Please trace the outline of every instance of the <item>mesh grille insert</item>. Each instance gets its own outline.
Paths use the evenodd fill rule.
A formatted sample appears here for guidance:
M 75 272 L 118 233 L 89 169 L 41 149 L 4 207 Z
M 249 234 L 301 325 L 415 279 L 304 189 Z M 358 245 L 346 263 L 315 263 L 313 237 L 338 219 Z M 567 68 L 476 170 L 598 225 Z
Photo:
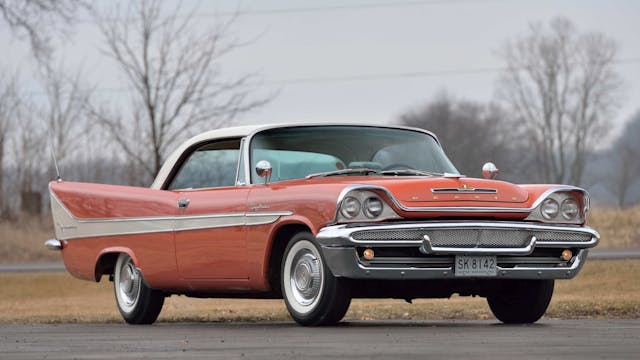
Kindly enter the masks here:
M 504 247 L 523 247 L 527 245 L 531 236 L 535 236 L 538 241 L 556 241 L 587 242 L 591 240 L 591 234 L 562 231 L 539 231 L 523 229 L 502 229 L 480 228 L 425 228 L 421 229 L 379 230 L 370 230 L 354 232 L 352 238 L 359 241 L 419 241 L 423 240 L 424 235 L 428 235 L 431 240 L 433 246 L 446 247 L 493 247 L 497 248 Z

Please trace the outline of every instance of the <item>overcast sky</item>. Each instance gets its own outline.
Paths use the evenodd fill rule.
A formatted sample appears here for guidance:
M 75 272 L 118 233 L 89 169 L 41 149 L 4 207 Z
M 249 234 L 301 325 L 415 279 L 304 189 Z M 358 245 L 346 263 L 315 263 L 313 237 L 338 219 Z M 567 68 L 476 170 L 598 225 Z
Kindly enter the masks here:
M 253 43 L 225 57 L 222 72 L 230 78 L 250 72 L 258 72 L 263 83 L 258 94 L 277 93 L 275 99 L 263 108 L 242 116 L 238 124 L 286 122 L 349 122 L 390 123 L 405 111 L 421 105 L 444 90 L 457 98 L 489 102 L 493 98 L 498 71 L 504 64 L 497 53 L 506 41 L 524 33 L 531 22 L 546 22 L 560 14 L 572 20 L 579 31 L 599 31 L 614 39 L 619 46 L 617 70 L 625 81 L 623 102 L 614 119 L 619 126 L 640 108 L 640 0 L 524 0 L 410 1 L 372 0 L 314 1 L 203 1 L 198 12 L 200 25 L 215 21 L 214 12 L 222 17 L 238 8 L 243 13 L 233 26 L 233 35 L 243 40 L 256 39 Z M 124 82 L 115 70 L 110 60 L 101 54 L 102 38 L 91 22 L 82 22 L 73 29 L 75 33 L 56 55 L 69 68 L 83 67 L 88 81 L 97 85 L 100 96 L 113 97 L 127 95 L 120 89 Z M 12 39 L 2 24 L 0 35 L 0 63 L 6 69 L 19 70 L 28 84 L 27 78 L 33 67 L 24 43 Z M 187 9 L 198 2 L 187 0 L 184 5 Z M 100 6 L 111 6 L 112 1 L 103 1 Z

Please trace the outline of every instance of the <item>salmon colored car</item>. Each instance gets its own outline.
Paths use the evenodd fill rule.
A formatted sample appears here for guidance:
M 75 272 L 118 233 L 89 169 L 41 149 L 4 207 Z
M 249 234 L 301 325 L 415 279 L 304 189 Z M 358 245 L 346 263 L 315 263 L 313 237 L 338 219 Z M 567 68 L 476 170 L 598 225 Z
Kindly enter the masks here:
M 166 297 L 176 294 L 199 297 L 283 298 L 293 319 L 303 325 L 335 324 L 343 318 L 353 298 L 447 298 L 454 294 L 486 297 L 493 314 L 504 323 L 535 323 L 545 312 L 553 294 L 554 280 L 574 278 L 585 262 L 588 250 L 599 242 L 599 233 L 584 225 L 590 201 L 585 190 L 566 185 L 516 185 L 494 179 L 498 169 L 489 162 L 483 168 L 484 180 L 462 176 L 446 157 L 436 137 L 425 130 L 397 127 L 354 125 L 291 125 L 240 127 L 209 131 L 187 141 L 169 156 L 150 188 L 56 181 L 49 184 L 56 238 L 46 241 L 47 247 L 60 250 L 68 272 L 79 278 L 98 282 L 106 274 L 113 281 L 117 306 L 128 324 L 151 324 L 157 319 Z

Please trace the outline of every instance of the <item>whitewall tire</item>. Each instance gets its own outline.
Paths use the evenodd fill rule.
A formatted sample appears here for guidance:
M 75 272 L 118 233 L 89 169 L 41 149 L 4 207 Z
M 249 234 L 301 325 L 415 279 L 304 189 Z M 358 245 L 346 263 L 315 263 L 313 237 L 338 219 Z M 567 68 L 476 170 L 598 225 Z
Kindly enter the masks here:
M 129 255 L 122 253 L 118 257 L 114 269 L 114 292 L 118 308 L 125 321 L 130 324 L 152 324 L 157 318 L 162 308 L 164 301 L 164 293 L 147 287 L 141 272 L 135 265 Z
M 351 298 L 347 279 L 334 277 L 326 265 L 318 246 L 314 242 L 312 233 L 302 232 L 295 235 L 291 240 L 285 250 L 281 268 L 281 287 L 284 299 L 290 314 L 295 321 L 303 325 L 330 325 L 339 322 L 344 316 L 350 304 Z

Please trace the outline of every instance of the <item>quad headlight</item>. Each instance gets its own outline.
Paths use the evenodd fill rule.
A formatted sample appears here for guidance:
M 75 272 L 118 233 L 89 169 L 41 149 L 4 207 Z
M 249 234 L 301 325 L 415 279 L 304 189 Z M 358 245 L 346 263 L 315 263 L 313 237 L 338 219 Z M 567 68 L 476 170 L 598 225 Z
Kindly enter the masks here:
M 365 215 L 369 218 L 376 218 L 381 215 L 384 209 L 384 205 L 381 199 L 377 197 L 368 197 L 364 202 L 364 207 L 363 211 Z
M 580 215 L 580 211 L 578 202 L 573 198 L 567 198 L 562 202 L 560 210 L 563 218 L 567 220 L 574 220 Z
M 356 222 L 363 221 L 382 220 L 400 218 L 390 206 L 377 194 L 372 191 L 366 190 L 359 190 L 359 189 L 348 192 L 339 203 L 337 222 Z
M 553 223 L 560 223 L 581 224 L 585 222 L 588 209 L 588 196 L 584 190 L 574 191 L 559 191 L 548 194 L 544 200 L 534 209 L 526 219 Z
M 349 196 L 344 198 L 340 211 L 343 216 L 348 219 L 354 219 L 360 214 L 361 210 L 361 204 L 357 197 Z
M 546 198 L 542 203 L 540 209 L 542 215 L 545 219 L 550 220 L 556 218 L 560 210 L 560 206 L 556 200 L 552 198 Z

